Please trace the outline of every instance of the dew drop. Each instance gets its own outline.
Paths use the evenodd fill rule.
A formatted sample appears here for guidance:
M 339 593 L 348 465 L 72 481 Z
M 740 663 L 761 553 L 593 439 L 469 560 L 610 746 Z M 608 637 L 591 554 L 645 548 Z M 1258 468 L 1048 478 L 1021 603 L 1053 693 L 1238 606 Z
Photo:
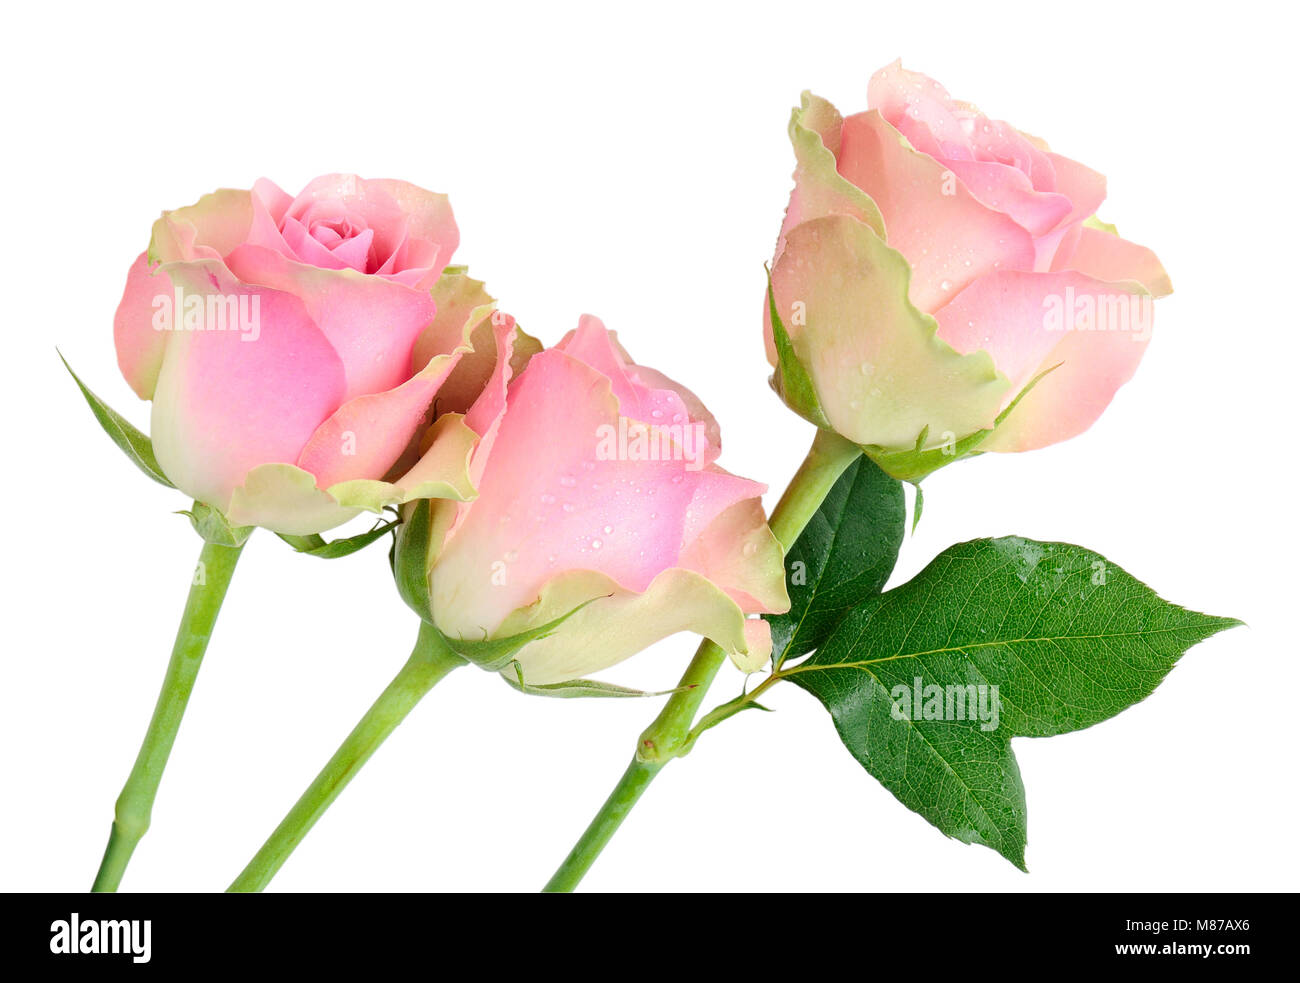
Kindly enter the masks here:
M 600 539 L 593 539 L 591 542 L 591 548 L 597 550 L 602 548 L 603 544 Z

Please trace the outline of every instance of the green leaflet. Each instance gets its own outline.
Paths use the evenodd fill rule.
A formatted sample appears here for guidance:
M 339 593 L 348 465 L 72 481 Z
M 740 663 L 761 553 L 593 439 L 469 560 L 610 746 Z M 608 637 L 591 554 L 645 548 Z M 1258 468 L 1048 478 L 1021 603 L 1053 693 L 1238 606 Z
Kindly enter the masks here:
M 592 679 L 581 678 L 553 684 L 533 685 L 526 684 L 523 679 L 522 666 L 517 662 L 513 662 L 500 673 L 503 680 L 514 689 L 525 694 L 565 699 L 582 698 L 645 698 L 667 695 L 680 691 L 676 689 L 655 692 L 636 689 Z
M 1063 734 L 1106 720 L 1150 694 L 1188 647 L 1240 622 L 1189 611 L 1160 599 L 1152 590 L 1095 553 L 1073 545 L 1009 538 L 971 541 L 948 548 L 908 584 L 870 598 L 848 615 L 816 653 L 781 674 L 818 697 L 830 712 L 842 740 L 859 763 L 908 806 L 951 837 L 991 847 L 1024 870 L 1026 799 L 1010 738 Z
M 778 366 L 771 379 L 772 387 L 787 405 L 799 415 L 823 429 L 832 429 L 821 405 L 811 378 L 795 352 L 793 343 L 778 313 L 771 278 L 771 271 L 767 270 L 767 297 L 774 344 L 778 354 Z
M 175 487 L 163 472 L 156 459 L 150 438 L 141 432 L 87 388 L 63 357 L 60 351 L 59 356 L 65 367 L 76 383 L 102 428 L 114 442 L 140 470 L 157 482 L 169 488 Z
M 328 541 L 318 534 L 309 536 L 300 536 L 285 534 L 276 534 L 284 541 L 300 553 L 325 559 L 332 559 L 346 556 L 358 551 L 399 526 L 400 518 L 386 523 L 380 522 L 366 532 L 350 537 Z
M 773 665 L 779 668 L 785 661 L 813 650 L 829 635 L 838 621 L 851 609 L 882 589 L 896 562 L 904 534 L 905 506 L 902 485 L 864 456 L 859 456 L 841 475 L 785 557 L 791 609 L 786 614 L 765 616 L 771 627 L 773 646 Z
M 416 502 L 403 523 L 395 530 L 393 547 L 390 552 L 390 564 L 399 594 L 408 606 L 426 623 L 432 623 L 429 608 L 428 571 L 428 556 L 432 530 L 432 512 L 430 500 L 424 499 Z
M 191 510 L 179 512 L 189 518 L 194 529 L 206 542 L 227 547 L 238 547 L 244 544 L 253 531 L 254 526 L 233 526 L 222 512 L 204 503 L 195 501 Z

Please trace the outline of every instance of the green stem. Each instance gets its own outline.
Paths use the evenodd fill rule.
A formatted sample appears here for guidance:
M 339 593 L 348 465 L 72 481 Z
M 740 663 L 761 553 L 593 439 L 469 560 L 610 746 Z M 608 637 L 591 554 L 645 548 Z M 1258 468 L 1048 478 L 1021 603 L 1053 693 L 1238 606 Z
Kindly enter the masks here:
M 543 893 L 567 893 L 574 890 L 651 782 L 666 762 L 644 760 L 635 756 L 624 774 L 583 834 L 543 889 Z
M 353 730 L 246 867 L 228 888 L 229 892 L 257 892 L 263 890 L 317 821 L 378 748 L 436 683 L 457 667 L 468 663 L 453 652 L 431 626 L 421 622 L 420 632 L 409 659 Z
M 105 854 L 92 887 L 93 892 L 116 892 L 135 848 L 149 828 L 154 800 L 216 621 L 242 548 L 204 543 L 155 710 L 134 765 L 115 806 L 115 816 Z
M 703 641 L 677 687 L 654 722 L 641 735 L 634 761 L 544 889 L 555 892 L 574 890 L 646 788 L 667 762 L 689 749 L 692 725 L 711 683 L 726 659 L 724 651 L 710 640 Z M 787 553 L 844 470 L 862 453 L 857 446 L 830 431 L 819 430 L 808 454 L 773 511 L 768 524 Z

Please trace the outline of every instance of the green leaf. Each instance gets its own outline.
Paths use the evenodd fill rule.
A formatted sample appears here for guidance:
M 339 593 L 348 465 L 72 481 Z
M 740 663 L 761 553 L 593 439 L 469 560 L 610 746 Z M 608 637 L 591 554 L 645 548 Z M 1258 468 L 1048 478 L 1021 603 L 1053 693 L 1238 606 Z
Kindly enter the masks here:
M 772 628 L 773 664 L 779 667 L 788 659 L 803 655 L 822 643 L 838 621 L 851 609 L 883 588 L 896 562 L 904 533 L 906 504 L 901 483 L 886 474 L 866 456 L 859 456 L 840 476 L 787 555 L 786 566 L 791 608 L 786 614 L 765 616 Z
M 1152 590 L 1095 553 L 1076 546 L 1011 538 L 972 541 L 948 548 L 911 582 L 869 599 L 846 617 L 813 656 L 781 674 L 818 697 L 830 712 L 842 740 L 860 764 L 908 806 L 951 837 L 992 847 L 1023 870 L 1026 835 L 1026 801 L 1010 738 L 1050 736 L 1084 728 L 1111 717 L 1150 694 L 1188 647 L 1240 622 L 1189 611 L 1160 599 Z
M 233 526 L 222 512 L 204 503 L 195 501 L 191 510 L 178 512 L 189 518 L 194 529 L 206 542 L 228 547 L 238 547 L 244 544 L 253 530 L 254 526 Z
M 578 698 L 644 698 L 668 695 L 689 687 L 656 692 L 644 691 L 591 679 L 577 679 L 554 684 L 531 685 L 524 682 L 520 664 L 515 662 L 500 673 L 507 684 L 521 693 L 565 699 Z
M 88 389 L 59 352 L 59 356 L 65 367 L 76 383 L 102 428 L 119 448 L 150 478 L 169 488 L 175 487 L 165 475 L 156 459 L 150 438 L 140 431 Z
M 795 352 L 793 343 L 778 313 L 772 283 L 770 269 L 767 273 L 768 287 L 767 294 L 774 344 L 777 350 L 778 366 L 771 379 L 773 388 L 786 404 L 799 415 L 823 429 L 832 429 L 821 405 L 811 378 Z
M 278 534 L 280 538 L 300 553 L 325 559 L 334 559 L 349 555 L 361 549 L 397 528 L 401 523 L 399 518 L 389 522 L 378 524 L 366 532 L 350 537 L 328 541 L 319 535 L 301 536 Z

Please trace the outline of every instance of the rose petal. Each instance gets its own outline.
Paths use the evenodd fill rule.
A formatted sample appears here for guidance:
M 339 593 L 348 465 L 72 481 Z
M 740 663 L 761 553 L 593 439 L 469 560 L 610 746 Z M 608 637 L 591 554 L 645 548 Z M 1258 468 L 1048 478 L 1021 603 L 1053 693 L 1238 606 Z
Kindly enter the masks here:
M 342 401 L 345 383 L 342 362 L 295 296 L 238 282 L 217 260 L 170 264 L 163 269 L 187 296 L 234 298 L 256 322 L 256 330 L 176 330 L 169 339 L 154 395 L 151 432 L 156 456 L 168 476 L 186 493 L 224 511 L 234 489 L 251 469 L 263 463 L 293 462 L 314 432 Z
M 570 614 L 557 632 L 527 644 L 515 655 L 526 685 L 545 685 L 588 676 L 620 662 L 664 638 L 685 630 L 711 639 L 739 663 L 751 662 L 750 644 L 762 647 L 761 629 L 754 629 L 736 604 L 725 593 L 695 572 L 674 568 L 661 572 L 643 593 L 623 589 L 611 579 L 593 571 L 566 571 L 545 584 L 536 605 L 518 612 L 501 626 L 500 635 L 518 633 Z M 515 673 L 513 666 L 504 671 Z
M 166 212 L 154 224 L 148 253 L 152 263 L 163 263 L 196 259 L 221 259 L 246 239 L 253 221 L 254 209 L 251 192 L 243 190 L 222 189 L 203 197 L 193 205 Z
M 562 352 L 551 349 L 533 357 L 526 371 L 510 385 L 509 403 L 478 486 L 480 493 L 449 539 L 431 576 L 435 610 L 466 633 L 495 630 L 509 613 L 534 602 L 543 584 L 563 571 L 575 568 L 596 570 L 630 590 L 643 591 L 659 572 L 676 564 L 688 511 L 707 472 L 690 472 L 682 461 L 602 459 L 598 451 L 601 426 L 618 427 L 618 405 L 606 376 Z
M 849 215 L 868 225 L 882 237 L 885 233 L 884 222 L 876 205 L 869 196 L 839 173 L 837 166 L 843 120 L 833 105 L 809 92 L 803 92 L 801 107 L 793 111 L 788 131 L 796 154 L 795 185 L 785 215 L 774 259 L 778 259 L 783 251 L 786 234 L 796 226 L 812 219 L 834 214 Z
M 265 247 L 245 245 L 234 249 L 226 259 L 231 270 L 243 280 L 285 291 L 300 297 L 307 311 L 342 359 L 347 379 L 346 399 L 393 389 L 409 378 L 412 350 L 418 334 L 433 321 L 436 309 L 431 295 L 379 277 L 369 276 L 350 270 L 326 270 L 291 260 Z
M 1154 252 L 1146 247 L 1131 242 L 1109 232 L 1083 226 L 1080 232 L 1078 243 L 1066 264 L 1066 268 L 1078 271 L 1099 280 L 1108 281 L 1134 280 L 1140 283 L 1155 297 L 1167 296 L 1173 290 L 1171 281 Z
M 1029 269 L 1035 258 L 1031 235 L 1009 217 L 987 208 L 940 162 L 907 146 L 903 136 L 874 110 L 845 119 L 838 162 L 840 173 L 872 197 L 884 218 L 888 244 L 906 256 L 913 269 L 910 295 L 913 303 L 923 311 L 934 311 L 974 279 L 998 268 Z
M 172 307 L 174 295 L 172 282 L 165 273 L 157 272 L 150 266 L 146 253 L 141 253 L 129 269 L 123 295 L 114 316 L 114 338 L 119 368 L 128 383 L 140 398 L 147 400 L 152 398 L 170 332 L 155 329 L 155 318 L 163 314 L 163 308 L 154 305 L 157 299 L 164 296 Z
M 835 216 L 808 222 L 790 232 L 785 250 L 773 271 L 774 296 L 799 360 L 808 371 L 826 417 L 835 430 L 857 443 L 892 449 L 911 449 L 923 429 L 929 427 L 929 440 L 937 446 L 949 430 L 959 437 L 992 425 L 1008 386 L 987 354 L 960 355 L 938 337 L 935 321 L 915 308 L 907 298 L 908 265 L 902 255 L 886 246 L 870 229 L 850 218 Z
M 318 427 L 296 460 L 297 466 L 315 475 L 319 486 L 324 488 L 353 479 L 381 479 L 387 474 L 427 419 L 428 412 L 439 387 L 453 371 L 461 352 L 436 357 L 419 373 L 399 386 L 386 392 L 360 396 L 346 402 Z
M 1137 282 L 1106 283 L 1072 272 L 1029 275 L 1038 283 L 1023 297 L 1025 307 L 1032 307 L 1032 296 L 1039 295 L 1039 318 L 1047 318 L 1047 327 L 1055 327 L 1058 339 L 1039 364 L 1027 373 L 1031 378 L 1047 372 L 1020 401 L 989 438 L 980 445 L 981 451 L 1020 451 L 1033 449 L 1068 439 L 1088 429 L 1108 406 L 1117 390 L 1133 376 L 1149 342 L 1154 300 Z M 1014 306 L 1003 308 L 1007 317 L 1015 319 Z

